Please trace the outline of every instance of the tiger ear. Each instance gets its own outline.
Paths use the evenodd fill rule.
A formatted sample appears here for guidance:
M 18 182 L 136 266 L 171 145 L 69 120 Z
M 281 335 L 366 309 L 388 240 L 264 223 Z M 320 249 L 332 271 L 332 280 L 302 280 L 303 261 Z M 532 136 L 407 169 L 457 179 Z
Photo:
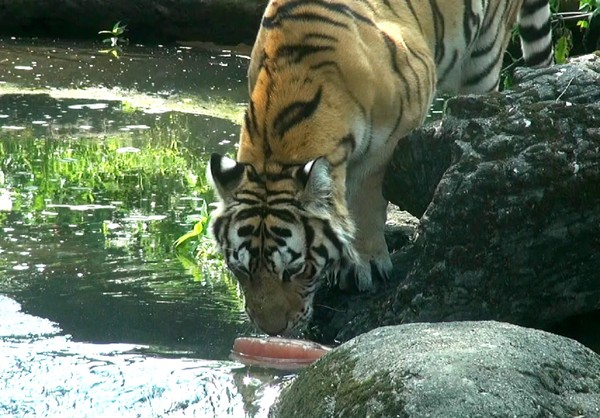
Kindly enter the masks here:
M 330 165 L 326 158 L 321 157 L 307 163 L 298 170 L 297 177 L 300 182 L 304 187 L 303 200 L 307 201 L 307 203 L 318 201 L 328 198 L 331 194 L 332 188 L 332 180 L 330 172 Z
M 243 179 L 245 168 L 244 164 L 239 163 L 229 157 L 214 153 L 211 156 L 207 170 L 207 179 L 222 200 L 227 200 L 237 188 Z

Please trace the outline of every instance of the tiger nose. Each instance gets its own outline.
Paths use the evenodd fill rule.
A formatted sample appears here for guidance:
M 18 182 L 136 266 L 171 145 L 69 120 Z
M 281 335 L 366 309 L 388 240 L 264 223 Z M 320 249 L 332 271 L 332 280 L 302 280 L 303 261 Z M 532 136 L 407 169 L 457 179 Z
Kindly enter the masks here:
M 269 335 L 273 336 L 282 334 L 287 330 L 288 324 L 285 311 L 276 309 L 270 309 L 266 306 L 262 306 L 257 309 L 247 305 L 246 311 L 256 326 Z

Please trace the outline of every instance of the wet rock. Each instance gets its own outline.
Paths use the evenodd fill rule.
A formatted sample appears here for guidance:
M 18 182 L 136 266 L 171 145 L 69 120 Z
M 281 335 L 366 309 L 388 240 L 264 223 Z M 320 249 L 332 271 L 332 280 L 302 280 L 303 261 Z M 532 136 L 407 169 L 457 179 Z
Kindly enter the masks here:
M 7 1 L 0 3 L 0 36 L 31 36 L 53 38 L 98 39 L 98 31 L 111 29 L 118 20 L 127 25 L 128 31 L 125 35 L 135 42 L 146 41 L 168 42 L 193 40 L 209 41 L 233 45 L 242 42 L 250 44 L 254 41 L 266 0 L 192 0 L 178 1 L 162 0 L 140 1 L 106 0 L 98 1 L 81 0 L 67 1 L 29 0 L 27 1 Z
M 395 264 L 395 282 L 381 287 L 374 295 L 363 296 L 369 302 L 358 311 L 340 309 L 320 327 L 318 311 L 313 329 L 326 328 L 334 324 L 344 324 L 339 328 L 321 334 L 336 335 L 335 340 L 344 341 L 379 325 L 414 322 L 494 319 L 547 330 L 569 318 L 600 310 L 600 108 L 600 57 L 586 56 L 571 64 L 542 69 L 518 69 L 513 90 L 484 96 L 461 96 L 447 101 L 444 118 L 434 126 L 424 127 L 396 150 L 385 187 L 385 194 L 402 208 L 422 215 L 414 237 L 392 256 Z M 326 306 L 336 306 L 337 299 L 319 301 Z
M 358 337 L 332 351 L 300 375 L 282 394 L 271 413 L 272 417 L 339 417 L 370 416 L 393 417 L 496 417 L 502 416 L 535 417 L 600 416 L 600 356 L 573 340 L 536 330 L 491 321 L 487 322 L 461 322 L 437 324 L 412 324 L 380 328 Z

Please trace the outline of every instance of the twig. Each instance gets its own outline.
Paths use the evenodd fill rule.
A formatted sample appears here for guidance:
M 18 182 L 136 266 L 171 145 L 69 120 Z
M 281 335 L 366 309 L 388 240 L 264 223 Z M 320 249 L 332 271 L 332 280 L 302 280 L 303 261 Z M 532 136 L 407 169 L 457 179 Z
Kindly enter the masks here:
M 556 99 L 556 102 L 560 100 L 561 98 L 565 93 L 573 81 L 575 77 L 572 77 L 569 81 L 567 85 L 564 89 Z

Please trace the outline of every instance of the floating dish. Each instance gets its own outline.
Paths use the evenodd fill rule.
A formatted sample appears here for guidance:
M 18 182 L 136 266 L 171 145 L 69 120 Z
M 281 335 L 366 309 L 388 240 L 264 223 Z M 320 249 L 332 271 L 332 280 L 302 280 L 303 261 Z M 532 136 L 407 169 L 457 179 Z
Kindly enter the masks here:
M 331 348 L 309 341 L 274 337 L 263 338 L 245 337 L 240 337 L 235 340 L 231 354 L 231 358 L 244 364 L 248 365 L 272 368 L 284 370 L 292 370 L 302 368 L 309 365 L 331 350 Z

